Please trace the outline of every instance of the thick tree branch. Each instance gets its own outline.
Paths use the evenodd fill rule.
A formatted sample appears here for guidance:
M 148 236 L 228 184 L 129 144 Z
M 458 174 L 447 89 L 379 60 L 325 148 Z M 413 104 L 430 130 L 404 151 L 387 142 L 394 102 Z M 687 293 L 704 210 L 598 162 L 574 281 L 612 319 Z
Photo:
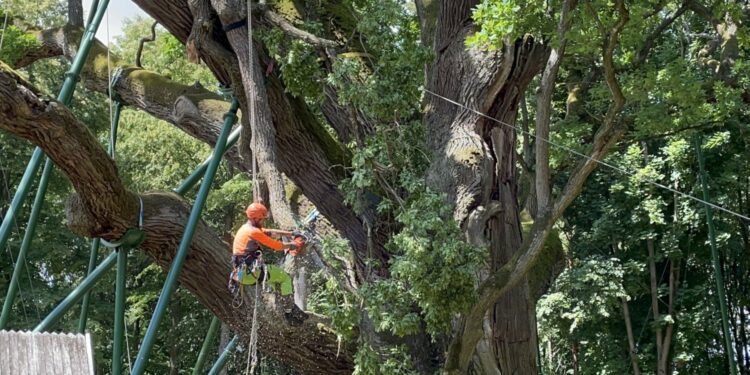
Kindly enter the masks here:
M 549 148 L 551 104 L 559 68 L 563 58 L 567 41 L 565 35 L 571 24 L 571 12 L 576 5 L 577 0 L 565 0 L 561 6 L 560 17 L 557 29 L 557 40 L 558 46 L 552 48 L 540 83 L 540 91 L 537 95 L 536 125 L 535 129 L 537 141 L 535 145 L 535 180 L 537 212 L 544 210 L 549 203 L 551 192 L 551 187 L 549 161 Z
M 340 44 L 334 41 L 322 38 L 303 30 L 297 28 L 288 21 L 282 16 L 268 9 L 263 11 L 263 18 L 272 25 L 277 27 L 290 36 L 294 38 L 299 39 L 315 47 L 326 49 L 334 49 L 340 47 Z
M 155 29 L 158 23 L 154 22 L 150 27 L 151 35 L 150 37 L 144 37 L 139 40 L 139 46 L 136 54 L 135 63 L 136 67 L 142 68 L 141 58 L 144 46 L 146 42 L 154 42 L 156 37 L 155 33 Z
M 299 100 L 288 96 L 277 77 L 269 75 L 267 82 L 280 152 L 280 168 L 300 189 L 351 244 L 355 251 L 358 269 L 365 269 L 364 261 L 369 255 L 367 244 L 367 235 L 360 220 L 344 202 L 342 194 L 338 189 L 339 179 L 344 175 L 342 166 L 348 165 L 347 157 L 339 145 L 320 125 L 304 104 Z M 125 68 L 114 89 L 124 103 L 171 123 L 199 140 L 213 145 L 219 133 L 223 115 L 230 107 L 220 96 L 203 88 L 179 84 L 151 71 L 129 67 L 111 53 L 112 66 Z M 63 55 L 69 59 L 73 59 L 82 31 L 79 27 L 49 30 L 35 33 L 42 46 L 28 51 L 20 66 L 27 65 L 41 58 Z M 81 77 L 85 86 L 101 93 L 106 93 L 109 83 L 106 60 L 107 52 L 101 43 L 95 42 Z M 164 7 L 180 15 L 155 13 L 158 22 L 174 35 L 187 39 L 192 28 L 190 9 L 165 1 Z M 227 155 L 230 161 L 243 172 L 251 172 L 250 164 L 242 160 L 234 146 Z M 387 258 L 381 255 L 383 242 L 377 240 L 378 246 L 372 254 L 382 262 Z M 227 58 L 216 53 L 203 57 L 221 66 L 217 59 Z M 304 157 L 300 157 L 300 150 L 304 150 Z M 223 69 L 225 75 L 232 70 Z M 245 92 L 239 89 L 238 95 Z M 183 16 L 186 11 L 188 20 Z
M 126 190 L 118 176 L 114 164 L 89 130 L 74 118 L 68 109 L 57 102 L 41 99 L 38 92 L 3 64 L 0 68 L 0 128 L 37 143 L 71 181 L 78 194 L 72 198 L 67 210 L 68 222 L 80 234 L 115 240 L 127 229 L 135 225 L 139 203 L 136 195 Z M 283 360 L 298 371 L 307 374 L 349 374 L 354 368 L 347 347 L 340 351 L 335 337 L 318 326 L 322 321 L 315 317 L 307 317 L 293 306 L 292 297 L 281 297 L 273 293 L 264 293 L 260 318 L 259 343 L 264 352 Z M 228 246 L 202 221 L 198 226 L 180 278 L 181 285 L 191 291 L 202 303 L 240 335 L 249 338 L 252 321 L 232 308 L 231 295 L 226 289 L 226 276 L 229 271 L 226 259 Z M 169 268 L 189 215 L 191 207 L 182 198 L 170 193 L 150 193 L 143 195 L 145 240 L 139 247 L 165 270 Z M 284 309 L 292 308 L 297 318 L 285 318 Z
M 245 112 L 251 125 L 243 128 L 240 139 L 240 153 L 249 164 L 257 161 L 259 172 L 266 183 L 269 191 L 271 211 L 275 222 L 284 227 L 293 227 L 295 222 L 289 203 L 286 199 L 283 179 L 277 167 L 276 131 L 270 106 L 261 66 L 259 62 L 253 41 L 249 41 L 249 29 L 247 23 L 245 27 L 235 28 L 227 32 L 227 36 L 239 62 L 240 72 L 246 100 Z M 232 0 L 212 0 L 212 6 L 217 12 L 224 27 L 242 20 L 248 12 L 246 7 L 248 3 Z M 252 149 L 252 153 L 246 151 Z
M 80 194 L 80 203 L 86 216 L 84 221 L 92 224 L 87 230 L 90 234 L 112 240 L 119 238 L 129 226 L 135 223 L 138 207 L 136 196 L 124 188 L 113 162 L 87 129 L 80 126 L 68 109 L 56 101 L 42 99 L 40 93 L 16 74 L 10 67 L 0 62 L 0 128 L 44 147 L 48 155 L 70 178 L 73 185 Z M 70 160 L 69 154 L 78 154 L 81 160 Z M 80 221 L 68 219 L 72 226 L 78 226 Z M 81 228 L 76 228 L 80 234 Z
M 688 9 L 687 3 L 683 3 L 675 12 L 663 19 L 661 23 L 650 33 L 649 33 L 644 42 L 636 57 L 636 65 L 642 64 L 647 58 L 656 41 L 668 27 Z
M 377 263 L 385 265 L 388 258 L 383 247 L 385 241 L 380 238 L 369 238 L 361 219 L 348 207 L 344 204 L 343 196 L 338 187 L 340 179 L 344 174 L 341 167 L 349 164 L 347 157 L 340 145 L 332 139 L 317 121 L 315 116 L 303 101 L 288 94 L 278 76 L 273 74 L 264 78 L 275 125 L 279 154 L 279 169 L 299 187 L 304 195 L 310 199 L 350 243 L 354 250 L 356 267 L 360 276 L 364 274 L 366 259 L 371 258 Z M 184 0 L 162 0 L 155 6 L 156 2 L 141 0 L 133 0 L 171 33 L 185 43 L 193 26 L 192 16 Z M 212 54 L 200 56 L 218 77 L 225 70 Z M 230 48 L 225 35 L 214 35 L 214 39 L 223 46 Z M 369 239 L 375 244 L 374 248 L 368 248 Z M 267 58 L 258 50 L 261 59 Z M 239 94 L 245 90 L 234 90 Z

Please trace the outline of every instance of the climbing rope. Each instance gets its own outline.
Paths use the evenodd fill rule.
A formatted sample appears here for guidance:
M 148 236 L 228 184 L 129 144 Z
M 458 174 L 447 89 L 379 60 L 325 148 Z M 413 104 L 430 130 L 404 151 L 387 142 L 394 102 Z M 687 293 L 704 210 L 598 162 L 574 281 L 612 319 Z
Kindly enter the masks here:
M 260 297 L 259 289 L 262 287 L 265 287 L 265 282 L 268 276 L 268 272 L 265 270 L 263 270 L 263 277 L 261 281 L 256 282 L 255 291 L 255 298 L 253 312 L 253 321 L 251 330 L 250 349 L 250 353 L 252 357 L 251 365 L 249 374 L 253 374 L 258 361 L 257 352 L 258 326 L 257 321 L 258 309 Z M 260 285 L 262 282 L 263 286 Z
M 247 375 L 251 374 L 250 369 L 251 359 L 252 355 L 252 350 L 250 350 L 251 343 L 249 341 L 248 343 L 248 353 L 247 357 L 246 366 L 245 375 Z
M 255 297 L 250 341 L 248 355 L 248 364 L 246 368 L 246 375 L 253 373 L 257 364 L 257 341 L 258 329 L 257 314 L 260 296 L 259 292 L 260 284 L 264 283 L 268 276 L 268 272 L 263 263 L 261 256 L 255 261 L 260 263 L 260 272 L 262 276 L 262 280 L 256 280 L 255 287 Z M 255 99 L 248 97 L 251 134 L 252 170 L 253 198 L 254 202 L 260 202 L 260 190 L 257 181 L 257 163 L 256 150 L 257 146 L 256 129 L 256 116 Z M 253 40 L 253 30 L 251 8 L 251 0 L 248 0 L 246 4 L 246 13 L 248 27 L 247 38 L 248 40 L 249 80 L 252 89 L 254 80 L 255 68 Z M 237 280 L 240 282 L 240 288 L 242 288 L 241 280 Z
M 257 180 L 257 161 L 256 150 L 258 145 L 256 135 L 256 115 L 255 100 L 249 97 L 249 109 L 251 133 L 251 145 L 252 157 L 253 201 L 260 202 L 260 190 Z M 258 328 L 257 317 L 257 313 L 259 302 L 259 290 L 261 282 L 259 279 L 255 286 L 255 296 L 249 353 L 248 354 L 252 359 L 246 368 L 246 375 L 253 373 L 257 363 L 257 332 Z M 251 7 L 251 0 L 248 0 L 246 4 L 246 14 L 248 26 L 248 46 L 250 77 L 251 89 L 255 78 L 255 62 L 253 40 L 253 27 Z M 264 281 L 268 277 L 268 273 L 263 264 L 261 259 L 261 270 Z
M 248 0 L 246 6 L 247 10 L 247 14 L 248 34 L 247 32 L 248 44 L 249 63 L 250 75 L 249 80 L 251 83 L 251 88 L 253 87 L 252 82 L 254 81 L 255 67 L 253 37 L 253 28 L 251 10 L 251 0 Z M 253 202 L 259 202 L 260 192 L 257 182 L 257 166 L 256 147 L 251 147 L 252 155 Z M 251 133 L 251 146 L 257 146 L 256 131 L 256 115 L 255 100 L 248 98 Z

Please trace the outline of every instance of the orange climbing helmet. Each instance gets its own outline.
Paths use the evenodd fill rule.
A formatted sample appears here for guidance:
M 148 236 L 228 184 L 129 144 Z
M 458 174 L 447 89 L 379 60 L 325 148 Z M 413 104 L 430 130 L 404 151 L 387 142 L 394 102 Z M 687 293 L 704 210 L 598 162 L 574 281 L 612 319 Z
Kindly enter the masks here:
M 267 216 L 268 211 L 264 204 L 258 203 L 252 203 L 247 207 L 246 212 L 247 217 L 251 220 L 258 221 L 265 219 Z

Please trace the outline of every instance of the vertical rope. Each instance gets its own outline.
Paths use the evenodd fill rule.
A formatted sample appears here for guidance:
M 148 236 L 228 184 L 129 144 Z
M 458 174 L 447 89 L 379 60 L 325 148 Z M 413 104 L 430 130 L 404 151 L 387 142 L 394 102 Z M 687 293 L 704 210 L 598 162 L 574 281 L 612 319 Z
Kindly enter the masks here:
M 245 375 L 249 375 L 250 373 L 250 367 L 252 350 L 250 349 L 252 345 L 250 341 L 248 344 L 248 353 L 247 357 L 246 366 Z
M 260 295 L 259 291 L 261 283 L 265 283 L 265 279 L 267 276 L 268 272 L 267 268 L 262 271 L 264 274 L 262 279 L 257 281 L 255 289 L 255 300 L 253 312 L 253 322 L 251 330 L 250 349 L 250 353 L 248 354 L 252 356 L 252 360 L 250 363 L 250 367 L 248 374 L 246 368 L 246 375 L 255 373 L 254 372 L 258 362 L 257 351 L 258 329 L 257 318 L 258 320 L 258 308 Z
M 246 366 L 246 375 L 253 374 L 258 361 L 257 354 L 257 348 L 258 328 L 257 315 L 260 295 L 259 290 L 262 280 L 257 280 L 255 286 L 255 297 L 252 321 L 251 335 L 248 353 L 248 362 Z M 260 202 L 260 190 L 257 181 L 257 160 L 255 151 L 257 146 L 256 131 L 256 115 L 255 100 L 248 96 L 248 100 L 251 134 L 252 169 L 253 189 L 253 202 Z M 246 4 L 246 14 L 248 26 L 248 37 L 249 78 L 250 90 L 257 89 L 255 85 L 255 62 L 253 40 L 253 33 L 251 5 L 251 0 L 248 0 Z M 265 279 L 268 271 L 264 269 L 261 269 Z
M 107 43 L 106 47 L 107 51 L 107 62 L 108 84 L 109 110 L 109 123 L 112 124 L 113 120 L 113 113 L 112 90 L 112 76 L 111 69 L 110 46 L 110 34 L 109 9 L 107 9 L 106 14 L 106 31 Z
M 252 170 L 253 188 L 253 202 L 259 202 L 260 192 L 257 181 L 257 161 L 255 149 L 257 145 L 256 138 L 256 115 L 255 100 L 249 96 L 248 99 L 251 133 Z M 248 0 L 246 6 L 247 10 L 248 34 L 248 53 L 250 74 L 249 78 L 250 88 L 254 89 L 255 62 L 253 40 L 253 31 L 251 5 L 251 0 Z

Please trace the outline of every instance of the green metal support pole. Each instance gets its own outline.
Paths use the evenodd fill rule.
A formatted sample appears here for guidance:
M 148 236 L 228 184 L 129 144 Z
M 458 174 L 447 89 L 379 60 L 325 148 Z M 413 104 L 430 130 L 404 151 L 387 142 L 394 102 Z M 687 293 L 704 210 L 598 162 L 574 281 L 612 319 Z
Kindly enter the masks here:
M 234 98 L 229 111 L 225 115 L 223 127 L 213 151 L 213 159 L 209 165 L 198 194 L 192 208 L 180 245 L 174 258 L 158 301 L 131 373 L 137 375 L 142 375 L 143 373 L 156 337 L 156 332 L 166 310 L 171 296 L 174 290 L 182 267 L 191 243 L 195 229 L 200 219 L 201 212 L 214 179 L 216 171 L 221 160 L 222 152 L 225 148 L 228 136 L 235 120 L 239 104 Z
M 43 191 L 47 188 L 49 177 L 53 164 L 49 159 L 47 159 L 38 188 L 26 229 L 26 231 L 18 255 L 16 259 L 16 263 L 0 317 L 0 330 L 6 329 L 12 307 L 19 288 L 21 272 L 25 264 L 25 260 L 32 241 L 39 214 L 43 205 L 44 201 Z
M 24 200 L 32 184 L 32 180 L 36 174 L 41 163 L 41 159 L 44 154 L 38 146 L 34 151 L 30 160 L 27 166 L 17 190 L 15 194 L 0 226 L 0 249 L 4 248 L 10 235 L 11 229 L 18 211 Z
M 42 332 L 47 330 L 54 324 L 75 304 L 82 298 L 84 294 L 94 286 L 116 262 L 118 255 L 114 252 L 104 259 L 100 265 L 77 286 L 61 303 L 57 305 L 53 311 L 38 325 L 34 328 L 33 332 Z
M 81 313 L 79 321 L 78 332 L 82 334 L 85 333 L 86 326 L 87 322 L 88 310 L 90 302 L 90 294 L 88 291 L 84 296 L 82 302 L 81 309 Z M 92 239 L 90 247 L 90 254 L 89 263 L 87 271 L 87 275 L 90 275 L 94 270 L 96 266 L 96 261 L 100 244 L 100 238 Z
M 114 159 L 117 135 L 117 130 L 122 106 L 119 100 L 113 102 L 114 107 L 113 118 L 111 123 L 110 134 L 110 139 L 108 149 L 109 155 Z M 88 292 L 84 295 L 81 307 L 78 330 L 79 333 L 84 333 L 87 324 L 88 310 L 90 302 L 90 293 Z M 100 239 L 96 238 L 92 240 L 90 248 L 90 257 L 87 271 L 87 275 L 93 271 L 95 264 L 99 248 L 101 243 Z
M 202 371 L 206 358 L 208 354 L 209 348 L 215 337 L 221 324 L 219 319 L 215 315 L 212 319 L 210 326 L 203 343 L 200 352 L 193 369 L 192 375 L 200 375 Z
M 81 72 L 88 56 L 94 37 L 103 17 L 110 0 L 101 0 L 100 5 L 96 9 L 95 14 L 81 39 L 80 47 L 70 69 L 65 75 L 65 79 L 57 100 L 67 106 L 69 106 L 77 83 Z M 38 170 L 40 166 L 43 153 L 40 147 L 36 147 L 28 164 L 21 181 L 12 201 L 11 206 L 7 212 L 0 228 L 0 249 L 4 248 L 8 239 L 13 222 L 30 186 L 31 180 Z M 46 193 L 46 189 L 38 191 L 37 195 L 41 194 L 42 198 Z
M 710 206 L 704 205 L 710 241 L 713 267 L 722 322 L 722 326 L 725 342 L 725 351 L 727 356 L 731 374 L 736 375 L 737 371 L 732 342 L 729 328 L 727 306 L 727 302 L 725 294 L 724 284 L 716 241 L 715 229 L 713 221 L 713 213 Z M 700 174 L 704 200 L 710 203 L 710 198 L 704 160 L 701 149 L 701 140 L 699 136 L 695 136 L 695 142 L 696 154 L 699 162 Z
M 97 31 L 109 4 L 109 0 L 100 0 L 94 16 L 91 21 L 87 26 L 83 36 L 82 37 L 78 51 L 70 69 L 65 75 L 65 80 L 57 100 L 63 103 L 64 105 L 69 106 L 81 72 L 86 62 Z
M 125 281 L 127 261 L 127 248 L 119 248 L 116 250 L 117 256 L 117 270 L 116 285 L 115 306 L 114 329 L 114 335 L 112 361 L 112 375 L 122 375 L 122 359 L 124 351 L 124 329 L 125 325 L 124 321 L 125 311 L 126 288 Z
M 238 341 L 238 337 L 236 334 L 231 341 L 227 344 L 224 350 L 212 367 L 208 374 L 209 375 L 218 375 L 224 367 L 229 357 L 229 356 L 236 346 Z
M 98 7 L 99 1 L 100 0 L 93 0 L 91 5 L 90 8 L 88 17 L 86 23 L 86 25 L 89 25 L 92 21 Z
M 214 155 L 211 155 L 198 166 L 177 188 L 172 191 L 182 196 L 183 196 L 203 177 Z M 222 155 L 228 150 L 235 145 L 239 138 L 241 130 L 241 127 L 237 127 L 230 135 L 227 141 L 226 147 L 222 151 Z
M 130 246 L 121 246 L 116 249 L 117 255 L 116 289 L 115 300 L 114 331 L 112 365 L 112 375 L 121 375 L 123 370 L 122 361 L 124 351 L 125 317 L 126 293 L 127 255 Z M 117 137 L 117 133 L 122 105 L 119 100 L 113 100 L 113 115 L 110 128 L 110 137 L 108 151 L 110 157 L 115 158 L 115 154 Z
M 113 100 L 113 111 L 111 125 L 110 130 L 110 134 L 108 150 L 109 155 L 114 161 L 115 157 L 116 146 L 119 120 L 120 116 L 123 105 L 119 100 Z

